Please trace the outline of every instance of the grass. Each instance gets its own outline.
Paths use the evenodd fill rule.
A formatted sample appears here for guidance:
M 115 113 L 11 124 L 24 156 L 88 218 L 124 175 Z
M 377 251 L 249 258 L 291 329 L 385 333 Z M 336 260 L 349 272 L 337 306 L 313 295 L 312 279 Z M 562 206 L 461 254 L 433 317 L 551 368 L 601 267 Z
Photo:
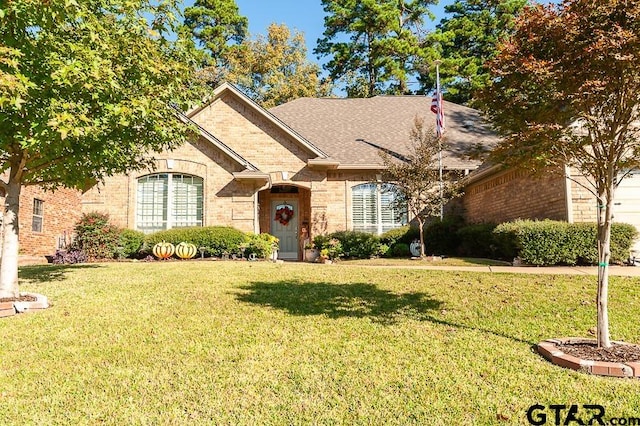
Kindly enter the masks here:
M 379 266 L 457 266 L 510 266 L 512 263 L 498 260 L 478 258 L 460 258 L 456 257 L 452 258 L 446 257 L 434 260 L 430 256 L 424 259 L 394 258 L 360 259 L 348 260 L 339 260 L 346 265 Z
M 640 416 L 640 381 L 590 376 L 551 365 L 533 351 L 533 345 L 544 338 L 587 334 L 595 320 L 595 278 L 580 276 L 495 274 L 398 269 L 372 269 L 341 265 L 283 264 L 236 262 L 158 262 L 26 267 L 21 270 L 21 290 L 46 294 L 54 306 L 44 311 L 1 319 L 0 423 L 5 424 L 377 424 L 527 424 L 525 412 L 533 404 L 602 404 L 608 416 Z M 610 312 L 613 338 L 640 343 L 638 279 L 611 277 Z

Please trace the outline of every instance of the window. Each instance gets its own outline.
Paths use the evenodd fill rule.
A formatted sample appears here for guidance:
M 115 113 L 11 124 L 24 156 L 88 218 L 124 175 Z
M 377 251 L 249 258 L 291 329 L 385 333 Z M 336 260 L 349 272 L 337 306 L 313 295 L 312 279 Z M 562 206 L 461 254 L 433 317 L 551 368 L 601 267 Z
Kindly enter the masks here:
M 352 187 L 352 216 L 353 230 L 378 234 L 381 234 L 389 230 L 405 225 L 407 222 L 406 208 L 400 208 L 396 204 L 396 199 L 397 195 L 392 184 L 368 183 Z
M 44 205 L 44 201 L 39 199 L 34 199 L 33 206 L 32 227 L 32 231 L 39 233 L 43 232 L 43 225 Z
M 136 223 L 137 229 L 148 233 L 166 229 L 186 227 L 203 226 L 203 179 L 195 176 L 180 174 L 164 174 L 146 175 L 138 180 L 137 195 L 137 206 Z

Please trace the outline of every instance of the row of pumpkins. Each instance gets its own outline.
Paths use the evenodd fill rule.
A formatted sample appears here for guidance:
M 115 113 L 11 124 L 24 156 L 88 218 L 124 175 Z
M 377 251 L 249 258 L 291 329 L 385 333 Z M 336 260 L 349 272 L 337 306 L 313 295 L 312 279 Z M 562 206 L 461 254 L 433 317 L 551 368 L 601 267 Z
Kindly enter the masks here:
M 171 243 L 162 241 L 163 242 L 158 243 L 153 247 L 152 251 L 155 256 L 160 259 L 166 259 L 170 257 L 175 253 L 179 258 L 184 259 L 190 259 L 196 256 L 197 250 L 196 246 L 191 243 L 182 242 L 175 246 Z

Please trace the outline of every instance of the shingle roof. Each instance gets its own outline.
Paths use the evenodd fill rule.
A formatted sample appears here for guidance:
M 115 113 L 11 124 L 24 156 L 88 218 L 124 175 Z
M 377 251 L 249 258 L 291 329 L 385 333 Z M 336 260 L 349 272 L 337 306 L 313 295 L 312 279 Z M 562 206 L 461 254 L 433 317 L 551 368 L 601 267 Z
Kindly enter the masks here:
M 378 147 L 406 155 L 409 136 L 416 115 L 423 116 L 428 126 L 435 125 L 435 115 L 430 110 L 431 99 L 424 96 L 378 96 L 371 98 L 300 98 L 268 110 L 305 138 L 320 148 L 333 159 L 340 161 L 342 166 L 376 166 L 382 164 Z M 473 109 L 445 101 L 444 105 L 446 129 L 445 133 L 448 149 L 443 155 L 443 162 L 446 168 L 455 169 L 474 169 L 480 165 L 480 160 L 470 160 L 463 155 L 468 151 L 479 146 L 489 147 L 499 139 L 483 121 L 478 111 Z

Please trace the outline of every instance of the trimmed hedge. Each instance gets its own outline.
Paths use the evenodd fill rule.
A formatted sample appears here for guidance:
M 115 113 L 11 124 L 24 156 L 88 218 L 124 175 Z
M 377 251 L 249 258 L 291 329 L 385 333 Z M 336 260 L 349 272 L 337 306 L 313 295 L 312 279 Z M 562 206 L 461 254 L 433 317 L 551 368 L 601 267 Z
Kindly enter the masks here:
M 143 232 L 129 229 L 124 229 L 120 231 L 119 240 L 119 256 L 127 258 L 136 258 L 141 256 L 145 240 L 145 235 Z
M 464 224 L 464 220 L 458 216 L 445 216 L 442 221 L 436 220 L 426 225 L 424 231 L 425 254 L 429 255 L 457 255 L 460 243 L 460 239 L 457 232 Z
M 169 242 L 175 245 L 181 242 L 193 243 L 199 249 L 205 247 L 205 254 L 209 256 L 222 256 L 224 253 L 231 254 L 239 253 L 239 248 L 241 244 L 248 243 L 250 239 L 248 235 L 241 231 L 230 227 L 214 226 L 212 227 L 204 227 L 182 228 L 161 231 L 147 235 L 146 240 L 147 249 L 150 251 L 155 244 L 164 241 Z
M 498 254 L 503 258 L 511 259 L 517 256 L 521 258 L 524 263 L 541 266 L 554 265 L 597 264 L 596 224 L 590 223 L 571 224 L 564 222 L 547 220 L 543 221 L 519 220 L 501 224 L 496 227 L 493 233 Z M 628 258 L 630 249 L 637 232 L 633 225 L 613 223 L 612 227 L 611 246 L 611 261 L 615 263 L 622 263 Z
M 331 238 L 337 239 L 341 244 L 344 257 L 363 259 L 375 257 L 381 255 L 381 245 L 380 238 L 373 234 L 356 231 L 339 231 L 331 234 Z
M 490 258 L 495 257 L 497 250 L 494 233 L 493 232 L 497 225 L 490 223 L 485 223 L 481 224 L 475 224 L 462 227 L 456 232 L 459 239 L 458 255 L 469 257 Z

